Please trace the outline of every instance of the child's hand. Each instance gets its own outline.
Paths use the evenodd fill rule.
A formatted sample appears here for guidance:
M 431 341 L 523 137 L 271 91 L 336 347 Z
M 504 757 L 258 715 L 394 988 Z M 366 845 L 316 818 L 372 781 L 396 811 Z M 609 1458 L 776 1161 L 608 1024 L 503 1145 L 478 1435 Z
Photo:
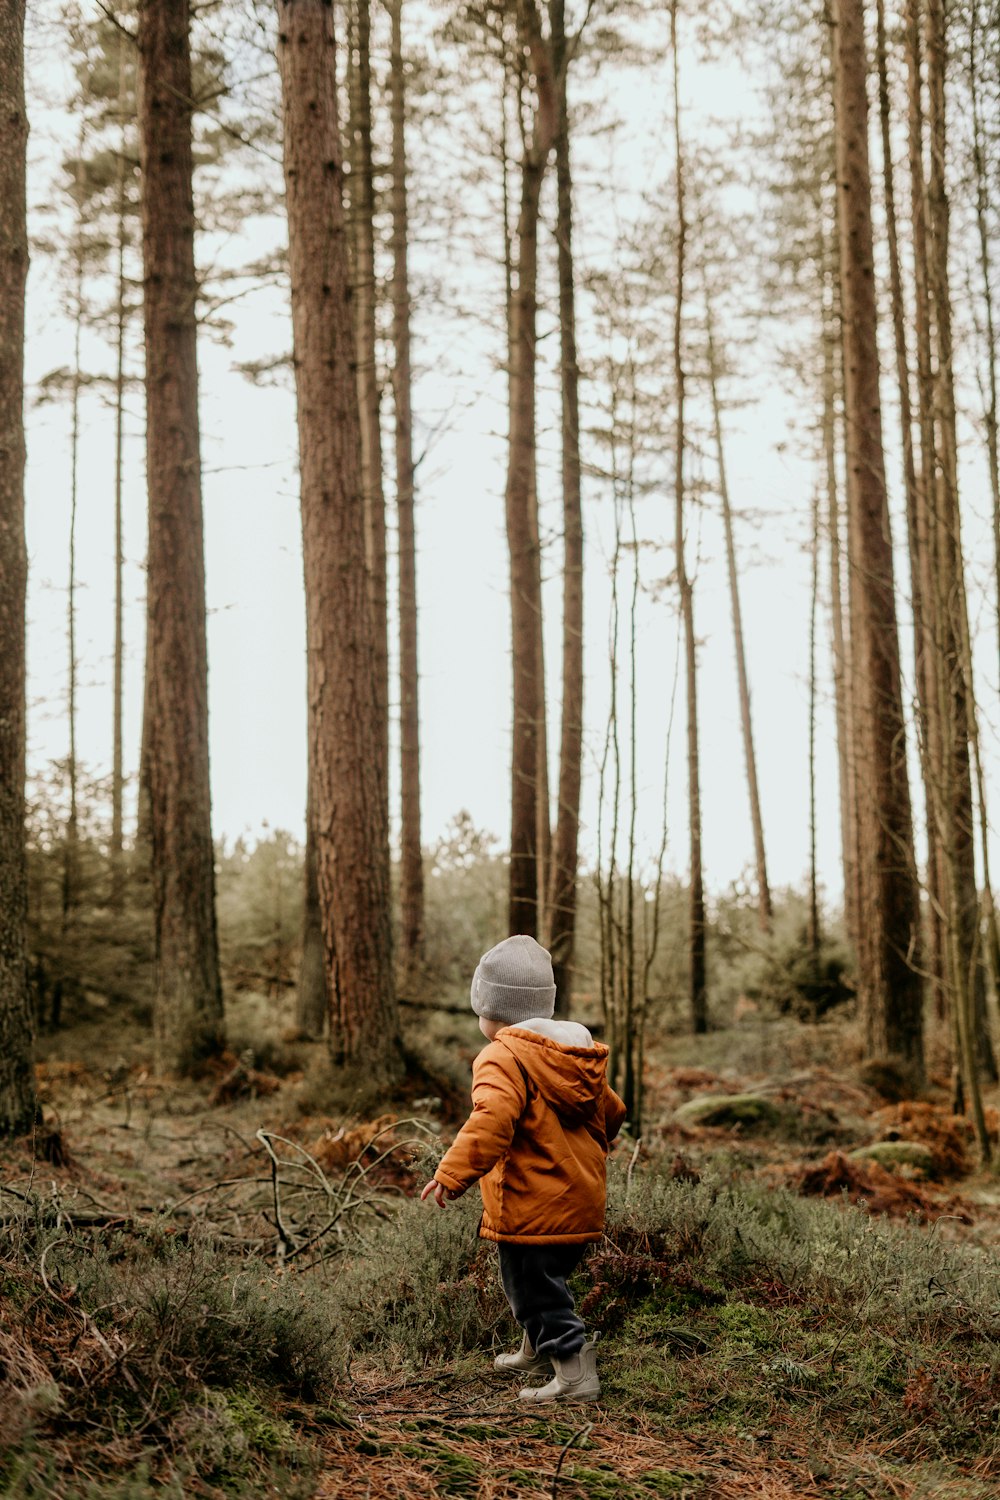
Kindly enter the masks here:
M 432 1194 L 439 1209 L 445 1207 L 447 1199 L 456 1196 L 435 1179 L 431 1179 L 424 1188 L 421 1194 L 421 1201 L 425 1201 Z

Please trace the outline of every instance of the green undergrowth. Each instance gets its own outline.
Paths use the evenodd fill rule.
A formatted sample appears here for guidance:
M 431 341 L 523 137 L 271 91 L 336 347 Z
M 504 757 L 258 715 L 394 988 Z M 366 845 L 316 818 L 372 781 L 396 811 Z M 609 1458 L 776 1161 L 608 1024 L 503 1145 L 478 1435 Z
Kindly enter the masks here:
M 650 1173 L 612 1176 L 607 1237 L 591 1249 L 574 1282 L 587 1323 L 602 1335 L 601 1370 L 607 1409 L 673 1433 L 771 1439 L 788 1424 L 848 1453 L 872 1440 L 888 1446 L 899 1465 L 939 1464 L 959 1476 L 974 1465 L 981 1481 L 1000 1480 L 1000 1266 L 977 1249 L 944 1242 L 934 1231 L 875 1219 L 858 1210 L 725 1180 L 675 1181 Z M 430 1368 L 472 1351 L 489 1351 L 515 1334 L 497 1282 L 493 1248 L 475 1240 L 476 1206 L 461 1203 L 441 1212 L 410 1203 L 342 1273 L 340 1287 L 354 1354 L 394 1370 Z
M 1000 1479 L 1000 1266 L 974 1248 L 957 1247 L 914 1225 L 891 1225 L 854 1210 L 743 1185 L 693 1184 L 646 1178 L 628 1195 L 622 1182 L 615 1186 L 608 1241 L 590 1257 L 591 1288 L 583 1303 L 594 1326 L 606 1325 L 604 1382 L 607 1398 L 677 1430 L 773 1436 L 789 1422 L 847 1450 L 874 1440 L 892 1450 L 894 1463 L 938 1462 L 974 1467 L 979 1478 Z
M 357 1376 L 399 1388 L 418 1378 L 433 1404 L 436 1378 L 495 1403 L 489 1355 L 516 1335 L 496 1273 L 495 1248 L 477 1239 L 478 1204 L 472 1194 L 442 1211 L 411 1199 L 366 1231 L 326 1268 L 282 1277 L 265 1261 L 239 1257 L 226 1241 L 150 1230 L 140 1235 L 21 1223 L 0 1250 L 0 1496 L 22 1500 L 280 1494 L 290 1500 L 312 1493 L 325 1428 L 350 1429 Z M 692 1439 L 782 1444 L 782 1433 L 814 1446 L 832 1472 L 829 1493 L 841 1495 L 852 1456 L 875 1442 L 907 1476 L 935 1473 L 940 1485 L 1000 1482 L 1000 1267 L 986 1255 L 913 1225 L 892 1225 L 851 1209 L 727 1179 L 677 1182 L 651 1169 L 611 1173 L 607 1236 L 587 1253 L 573 1284 L 588 1325 L 599 1333 L 604 1423 Z M 476 1496 L 483 1462 L 413 1427 L 401 1440 L 441 1493 Z M 650 1469 L 641 1489 L 622 1490 L 614 1474 L 575 1449 L 563 1465 L 568 1495 L 685 1494 L 690 1475 L 670 1468 Z M 567 1441 L 579 1424 L 561 1410 L 556 1422 L 538 1418 L 549 1443 Z M 357 1433 L 357 1454 L 380 1453 L 383 1436 L 369 1424 Z M 487 1410 L 467 1438 L 490 1445 L 496 1418 Z
M 328 1397 L 343 1363 L 341 1329 L 323 1289 L 276 1276 L 271 1266 L 230 1256 L 219 1243 L 152 1232 L 144 1236 L 35 1229 L 24 1222 L 0 1259 L 0 1495 L 26 1500 L 106 1496 L 132 1500 L 149 1495 L 262 1496 L 279 1492 L 290 1500 L 311 1495 L 318 1454 L 298 1423 L 283 1415 L 288 1402 L 311 1403 Z

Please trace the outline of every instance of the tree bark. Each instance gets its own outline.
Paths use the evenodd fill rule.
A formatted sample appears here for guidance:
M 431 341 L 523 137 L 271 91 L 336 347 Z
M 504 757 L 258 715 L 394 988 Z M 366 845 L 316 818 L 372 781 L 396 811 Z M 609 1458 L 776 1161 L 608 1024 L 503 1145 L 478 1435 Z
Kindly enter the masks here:
M 511 298 L 509 328 L 509 447 L 505 510 L 510 566 L 513 696 L 511 823 L 509 886 L 509 924 L 511 932 L 538 936 L 539 926 L 540 799 L 544 798 L 547 819 L 547 789 L 538 785 L 541 756 L 539 738 L 545 730 L 539 537 L 533 495 L 536 435 L 535 420 L 537 285 L 537 243 L 541 189 L 547 162 L 558 131 L 558 107 L 550 46 L 543 37 L 537 0 L 525 0 L 518 8 L 518 36 L 532 71 L 537 99 L 521 163 L 520 209 L 515 233 L 517 250 L 515 283 Z
M 822 432 L 830 557 L 830 598 L 835 716 L 837 738 L 842 867 L 844 884 L 844 918 L 848 941 L 856 956 L 858 949 L 860 910 L 856 776 L 854 760 L 854 727 L 849 638 L 845 625 L 846 614 L 843 581 L 842 508 L 838 469 L 837 418 L 838 368 L 836 358 L 839 336 L 834 278 L 839 279 L 839 270 L 824 270 L 823 341 L 823 403 Z
M 925 592 L 928 565 L 926 507 L 923 464 L 918 477 L 913 440 L 913 420 L 905 310 L 898 243 L 884 0 L 877 0 L 876 19 L 878 90 L 891 306 L 900 414 L 913 625 L 918 747 L 924 793 L 927 846 L 927 879 L 929 895 L 930 974 L 933 986 L 939 990 L 944 981 L 945 948 L 941 920 L 940 856 L 937 825 L 934 813 L 934 764 L 930 748 L 931 738 L 937 735 L 935 699 L 930 678 Z M 917 274 L 922 279 L 926 273 L 922 265 Z
M 86 138 L 85 126 L 81 124 L 76 168 L 74 268 L 73 283 L 73 365 L 70 380 L 70 510 L 68 550 L 67 609 L 67 714 L 68 744 L 67 775 L 69 799 L 62 878 L 62 942 L 66 943 L 73 912 L 78 902 L 79 854 L 77 729 L 78 664 L 76 634 L 76 550 L 79 490 L 80 404 L 82 380 L 81 347 L 84 312 L 84 202 L 83 173 Z
M 862 895 L 865 901 L 859 948 L 859 982 L 869 1056 L 895 1058 L 918 1087 L 923 1078 L 922 988 L 916 961 L 919 950 L 919 895 L 915 867 L 900 676 L 897 626 L 880 407 L 868 140 L 867 73 L 862 0 L 836 0 L 834 7 L 836 133 L 847 450 L 849 559 L 852 576 L 852 650 L 857 691 L 859 758 L 858 790 Z
M 209 770 L 205 589 L 196 341 L 196 296 L 192 178 L 192 99 L 188 0 L 140 0 L 138 23 L 147 416 L 148 554 L 145 731 L 155 929 L 154 1037 L 158 1068 L 188 1073 L 222 1048 L 223 1016 L 218 960 Z
M 675 525 L 675 565 L 685 643 L 689 825 L 689 931 L 688 935 L 689 991 L 693 1032 L 707 1032 L 706 957 L 697 696 L 697 644 L 695 635 L 692 584 L 686 568 L 684 519 L 685 515 L 684 461 L 686 452 L 685 405 L 686 398 L 683 331 L 687 236 L 684 166 L 680 121 L 679 70 L 677 27 L 678 0 L 670 0 L 670 27 L 672 58 L 677 232 L 675 271 L 675 307 L 673 329 L 673 358 L 676 412 L 674 499 Z
M 720 497 L 724 526 L 728 576 L 736 662 L 741 724 L 755 853 L 759 924 L 763 932 L 770 931 L 773 913 L 768 874 L 752 727 L 752 720 L 732 513 L 725 460 L 721 410 L 718 391 L 718 374 L 712 314 L 710 301 L 706 299 L 708 369 Z
M 808 757 L 809 802 L 809 909 L 807 925 L 807 943 L 812 961 L 814 975 L 818 978 L 821 943 L 817 865 L 816 730 L 817 675 L 816 668 L 816 643 L 819 582 L 820 522 L 820 495 L 817 490 L 813 503 L 810 568 L 809 658 Z
M 284 134 L 284 155 L 302 492 L 301 501 L 307 615 L 309 771 L 315 814 L 319 891 L 331 997 L 330 1050 L 335 1064 L 363 1070 L 366 1081 L 377 1082 L 397 1075 L 400 1064 L 398 1015 L 393 988 L 389 856 L 372 745 L 378 743 L 380 709 L 368 584 L 358 391 L 354 368 L 355 343 L 343 201 L 343 170 L 336 90 L 334 15 L 332 0 L 277 0 Z
M 936 354 L 935 427 L 940 439 L 935 495 L 941 594 L 940 643 L 943 655 L 942 695 L 949 694 L 950 775 L 945 782 L 955 888 L 953 903 L 958 923 L 958 962 L 966 989 L 978 1065 L 992 1082 L 997 1080 L 997 1065 L 989 1033 L 985 995 L 985 968 L 980 951 L 980 908 L 975 865 L 975 819 L 972 783 L 974 761 L 984 833 L 983 851 L 989 912 L 992 917 L 992 897 L 989 886 L 984 783 L 980 764 L 971 650 L 966 653 L 969 630 L 965 591 L 958 484 L 957 434 L 949 267 L 950 209 L 946 184 L 946 93 L 947 39 L 943 0 L 926 0 L 930 160 L 928 211 L 931 250 L 929 272 Z
M 317 843 L 315 831 L 315 817 L 312 797 L 307 795 L 306 838 L 304 858 L 303 924 L 300 961 L 296 997 L 296 1022 L 299 1035 L 317 1039 L 323 1036 L 329 1011 L 329 997 L 318 878 Z
M 973 132 L 972 145 L 978 255 L 985 322 L 987 373 L 984 416 L 986 429 L 987 454 L 992 504 L 992 525 L 994 549 L 994 585 L 996 589 L 996 627 L 1000 641 L 1000 445 L 998 441 L 998 391 L 995 312 L 988 219 L 990 188 L 986 164 L 977 41 L 977 2 L 970 3 L 968 80 Z
M 350 226 L 353 249 L 353 297 L 357 351 L 357 375 L 360 420 L 362 477 L 366 533 L 366 554 L 373 625 L 374 666 L 379 708 L 374 754 L 381 783 L 381 804 L 385 830 L 379 841 L 388 841 L 389 691 L 386 534 L 379 388 L 377 367 L 374 168 L 373 163 L 370 36 L 371 20 L 369 0 L 349 0 L 356 27 L 354 51 L 349 65 L 350 131 Z
M 0 656 L 0 1136 L 29 1132 L 36 1118 L 32 1053 L 32 1022 L 27 983 L 26 942 L 27 877 L 25 847 L 25 620 L 27 564 L 24 524 L 24 482 L 25 448 L 23 418 L 24 301 L 28 261 L 25 189 L 27 126 L 24 92 L 24 0 L 7 0 L 0 10 L 0 118 L 5 123 L 0 138 L 0 639 L 4 644 Z
M 117 242 L 117 269 L 114 496 L 115 587 L 114 592 L 112 819 L 110 846 L 111 882 L 111 905 L 119 910 L 124 900 L 125 875 L 123 851 L 123 811 L 124 789 L 123 751 L 123 669 L 124 647 L 123 632 L 124 580 L 123 511 L 125 379 L 125 345 L 127 321 L 125 259 L 127 239 L 127 157 L 125 35 L 118 32 L 119 108 L 121 131 L 118 162 L 116 218 Z
M 915 515 L 910 553 L 918 558 L 923 630 L 923 638 L 917 659 L 917 686 L 922 698 L 918 727 L 924 734 L 923 760 L 929 836 L 927 884 L 929 896 L 931 945 L 928 967 L 932 978 L 936 1011 L 942 1019 L 946 1011 L 949 980 L 946 925 L 947 894 L 944 855 L 939 839 L 940 823 L 937 807 L 942 760 L 943 704 L 939 701 L 937 663 L 940 641 L 936 604 L 934 501 L 935 451 L 931 313 L 928 274 L 928 228 L 923 156 L 924 146 L 924 116 L 921 88 L 922 55 L 921 0 L 907 0 L 905 35 L 907 67 L 907 128 L 913 258 L 914 324 L 920 464 L 915 476 Z
M 422 969 L 424 950 L 424 886 L 421 838 L 418 635 L 416 568 L 414 471 L 411 394 L 411 357 L 406 136 L 406 89 L 402 39 L 402 0 L 390 0 L 391 32 L 390 82 L 392 126 L 392 192 L 393 308 L 396 499 L 398 531 L 401 802 L 401 852 L 400 889 L 403 971 L 410 982 Z
M 558 132 L 556 140 L 557 206 L 556 236 L 559 292 L 563 531 L 562 705 L 557 818 L 552 848 L 548 911 L 548 938 L 557 990 L 556 1005 L 560 1016 L 571 1010 L 577 897 L 578 849 L 582 762 L 584 675 L 583 650 L 583 533 L 579 428 L 579 370 L 577 352 L 573 244 L 573 208 L 568 101 L 568 66 L 564 0 L 552 0 L 550 11 L 554 66 L 558 83 Z

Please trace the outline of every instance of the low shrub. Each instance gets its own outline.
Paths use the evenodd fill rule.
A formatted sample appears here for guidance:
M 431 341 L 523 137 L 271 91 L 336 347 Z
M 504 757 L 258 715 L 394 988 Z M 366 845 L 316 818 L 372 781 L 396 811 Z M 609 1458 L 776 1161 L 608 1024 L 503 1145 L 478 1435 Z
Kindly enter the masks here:
M 306 1495 L 315 1461 L 309 1446 L 271 1412 L 284 1398 L 326 1396 L 344 1365 L 344 1344 L 328 1293 L 299 1279 L 281 1278 L 265 1263 L 239 1259 L 216 1241 L 160 1232 L 112 1234 L 104 1243 L 82 1230 L 43 1230 L 24 1222 L 0 1267 L 0 1493 L 9 1497 L 141 1496 L 191 1493 L 186 1477 L 197 1475 L 200 1495 L 220 1495 L 236 1481 L 243 1496 L 274 1494 L 274 1475 L 280 1471 L 282 1495 Z

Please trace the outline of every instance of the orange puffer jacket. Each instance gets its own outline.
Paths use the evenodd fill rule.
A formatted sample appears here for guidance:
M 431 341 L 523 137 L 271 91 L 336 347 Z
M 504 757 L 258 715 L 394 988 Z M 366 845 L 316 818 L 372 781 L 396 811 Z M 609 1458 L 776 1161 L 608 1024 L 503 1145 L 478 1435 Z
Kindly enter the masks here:
M 533 1244 L 590 1242 L 602 1237 L 605 1214 L 605 1164 L 609 1143 L 617 1134 L 626 1116 L 625 1106 L 606 1081 L 608 1047 L 593 1043 L 585 1029 L 572 1023 L 534 1021 L 505 1029 L 474 1059 L 471 1115 L 435 1172 L 435 1179 L 457 1197 L 479 1179 L 484 1206 L 479 1235 L 492 1240 Z M 590 1045 L 566 1044 L 559 1036 L 590 1041 Z

